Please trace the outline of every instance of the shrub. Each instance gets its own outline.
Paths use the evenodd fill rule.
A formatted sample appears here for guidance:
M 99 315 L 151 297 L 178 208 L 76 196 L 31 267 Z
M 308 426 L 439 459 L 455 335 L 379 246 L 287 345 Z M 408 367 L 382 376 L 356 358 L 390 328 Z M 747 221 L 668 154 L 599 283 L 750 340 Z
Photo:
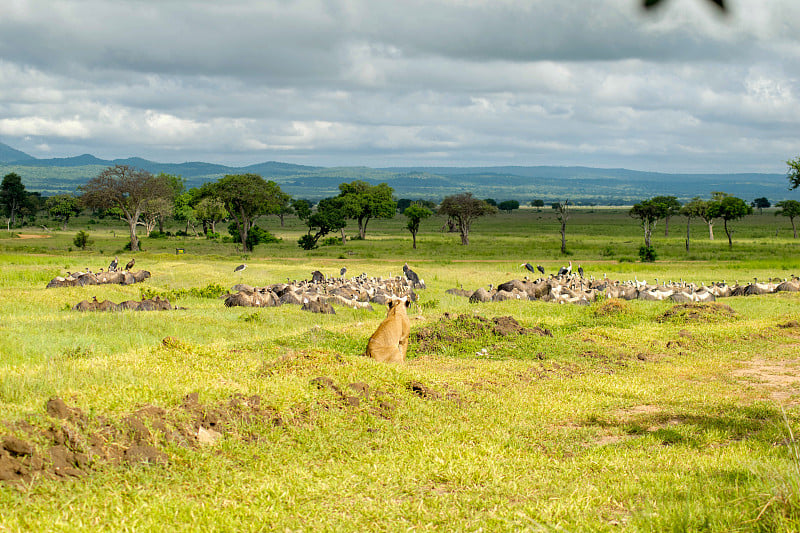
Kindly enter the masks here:
M 651 246 L 641 245 L 638 254 L 642 262 L 653 262 L 657 259 L 657 254 L 655 248 Z
M 90 239 L 89 234 L 82 230 L 75 235 L 73 240 L 73 244 L 77 247 L 83 250 L 88 246 L 92 244 L 93 241 Z
M 612 257 L 616 254 L 615 253 L 614 247 L 610 245 L 607 245 L 601 249 L 600 254 L 601 256 L 608 257 Z
M 150 232 L 148 236 L 149 238 L 158 239 L 163 239 L 167 237 L 167 233 L 163 232 L 156 230 L 155 230 Z
M 336 237 L 328 237 L 322 241 L 322 245 L 325 246 L 329 246 L 338 245 L 342 244 L 340 238 Z
M 301 236 L 299 240 L 298 239 L 298 244 L 302 249 L 307 250 L 311 250 L 316 248 L 316 241 L 313 236 L 309 234 L 304 234 L 306 235 Z

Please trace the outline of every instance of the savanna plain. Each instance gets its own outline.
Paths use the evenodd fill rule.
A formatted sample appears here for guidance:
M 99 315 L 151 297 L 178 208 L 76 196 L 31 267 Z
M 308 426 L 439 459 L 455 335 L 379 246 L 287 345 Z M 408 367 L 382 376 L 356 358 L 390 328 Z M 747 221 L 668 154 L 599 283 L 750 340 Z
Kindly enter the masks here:
M 125 252 L 126 230 L 121 224 L 77 218 L 64 232 L 29 227 L 0 235 L 0 437 L 29 446 L 24 452 L 47 462 L 54 444 L 70 453 L 71 469 L 0 483 L 0 529 L 12 531 L 134 530 L 211 531 L 800 531 L 800 443 L 796 442 L 800 411 L 800 292 L 724 298 L 734 313 L 671 314 L 674 301 L 597 301 L 585 306 L 519 300 L 474 304 L 446 289 L 475 289 L 530 275 L 520 263 L 541 264 L 550 274 L 570 260 L 591 276 L 627 280 L 745 283 L 800 274 L 800 249 L 787 220 L 768 211 L 734 222 L 733 247 L 717 225 L 713 242 L 704 223 L 692 222 L 687 253 L 685 217 L 672 217 L 667 237 L 661 224 L 653 234 L 656 262 L 639 262 L 642 229 L 623 209 L 576 209 L 567 224 L 567 255 L 560 254 L 559 226 L 551 210 L 524 209 L 481 219 L 473 225 L 468 246 L 461 246 L 458 234 L 441 232 L 442 218 L 424 220 L 414 251 L 403 217 L 370 221 L 366 238 L 304 251 L 295 244 L 305 228 L 297 219 L 264 218 L 258 223 L 283 240 L 242 256 L 235 244 L 195 237 L 142 238 L 143 252 Z M 360 355 L 387 310 L 337 307 L 334 315 L 311 314 L 294 305 L 266 308 L 226 308 L 213 288 L 243 283 L 257 286 L 310 277 L 312 272 L 399 276 L 406 261 L 427 284 L 410 310 L 412 339 L 405 364 L 381 364 Z M 145 283 L 45 289 L 49 280 L 70 271 L 105 268 L 115 255 L 153 274 Z M 167 296 L 179 310 L 80 313 L 70 308 L 83 299 L 138 300 L 143 294 Z M 524 327 L 548 329 L 553 335 L 499 335 L 481 324 L 509 315 Z M 152 454 L 94 457 L 90 451 L 96 442 L 120 449 L 136 445 Z M 179 431 L 199 415 L 209 427 L 203 436 Z M 75 249 L 72 237 L 83 228 L 94 242 L 84 250 Z

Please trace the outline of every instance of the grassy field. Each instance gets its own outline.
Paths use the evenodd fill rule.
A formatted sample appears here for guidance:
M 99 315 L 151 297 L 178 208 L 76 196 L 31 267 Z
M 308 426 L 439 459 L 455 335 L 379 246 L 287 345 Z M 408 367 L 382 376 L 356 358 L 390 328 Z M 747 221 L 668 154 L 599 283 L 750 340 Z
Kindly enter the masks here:
M 78 452 L 106 427 L 119 442 L 145 441 L 164 454 L 152 464 L 95 461 L 80 475 L 0 484 L 0 530 L 74 530 L 507 531 L 800 531 L 800 459 L 795 438 L 800 420 L 800 325 L 800 295 L 789 293 L 724 299 L 735 315 L 664 319 L 672 303 L 636 301 L 614 308 L 601 301 L 587 307 L 516 301 L 476 304 L 444 292 L 453 287 L 476 288 L 524 276 L 523 260 L 553 270 L 570 259 L 592 275 L 619 279 L 752 280 L 800 274 L 800 254 L 787 221 L 768 212 L 736 222 L 732 250 L 720 226 L 712 243 L 702 222 L 693 224 L 690 254 L 684 250 L 685 219 L 676 217 L 666 238 L 661 227 L 653 236 L 660 261 L 646 265 L 636 261 L 642 230 L 623 210 L 578 210 L 568 224 L 568 257 L 559 254 L 560 238 L 552 212 L 527 210 L 476 222 L 468 247 L 459 246 L 457 234 L 440 233 L 441 219 L 426 220 L 414 251 L 402 218 L 370 222 L 366 239 L 301 251 L 295 243 L 304 229 L 292 218 L 283 229 L 274 218 L 261 224 L 283 240 L 243 256 L 234 245 L 200 238 L 143 239 L 136 266 L 152 271 L 152 278 L 138 285 L 44 289 L 49 280 L 68 271 L 105 267 L 115 254 L 126 263 L 125 227 L 80 219 L 65 232 L 29 229 L 0 237 L 0 439 L 16 436 L 29 441 L 43 457 L 59 430 L 68 448 Z M 359 356 L 386 311 L 337 308 L 335 315 L 311 315 L 294 306 L 261 309 L 224 307 L 218 298 L 185 297 L 173 302 L 185 310 L 78 314 L 68 309 L 82 299 L 138 300 L 142 288 L 162 292 L 243 282 L 258 285 L 308 277 L 316 268 L 332 276 L 346 265 L 349 274 L 396 275 L 407 260 L 429 286 L 410 310 L 414 337 L 406 364 L 385 366 Z M 168 433 L 199 411 L 219 418 L 219 439 L 202 446 L 170 437 Z M 500 335 L 481 329 L 478 317 L 513 316 L 522 326 L 548 328 L 554 336 Z M 44 405 L 56 396 L 83 413 L 64 420 L 48 415 Z M 127 421 L 148 406 L 159 409 L 140 432 Z M 75 250 L 71 237 L 89 227 L 94 243 L 87 251 Z M 232 268 L 244 260 L 249 268 L 235 275 Z M 198 392 L 197 408 L 186 397 Z

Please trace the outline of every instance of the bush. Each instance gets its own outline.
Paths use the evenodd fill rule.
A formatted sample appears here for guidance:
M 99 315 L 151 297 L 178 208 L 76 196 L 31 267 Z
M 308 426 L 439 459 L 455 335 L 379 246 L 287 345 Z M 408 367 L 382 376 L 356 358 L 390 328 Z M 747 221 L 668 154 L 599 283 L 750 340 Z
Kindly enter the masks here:
M 248 231 L 247 242 L 248 247 L 251 251 L 255 246 L 261 244 L 276 243 L 281 241 L 281 239 L 274 236 L 268 231 L 263 229 L 258 226 L 254 226 Z
M 601 256 L 608 257 L 612 257 L 615 255 L 615 251 L 612 245 L 607 245 L 601 249 L 600 254 Z
M 90 239 L 89 234 L 82 230 L 75 235 L 73 240 L 73 244 L 77 247 L 83 250 L 88 246 L 92 244 L 93 241 Z
M 639 257 L 642 262 L 653 262 L 657 259 L 657 254 L 655 248 L 651 246 L 642 245 L 639 249 Z
M 220 240 L 221 238 L 221 234 L 217 232 L 213 232 L 209 229 L 206 233 L 206 238 L 212 240 Z
M 341 239 L 337 237 L 327 237 L 327 238 L 323 240 L 322 245 L 325 246 L 341 245 Z
M 165 232 L 161 232 L 157 230 L 155 230 L 150 232 L 148 236 L 149 238 L 158 239 L 163 239 L 167 237 L 167 235 Z
M 302 236 L 298 241 L 298 245 L 305 250 L 311 250 L 317 247 L 316 241 L 312 235 L 308 234 Z

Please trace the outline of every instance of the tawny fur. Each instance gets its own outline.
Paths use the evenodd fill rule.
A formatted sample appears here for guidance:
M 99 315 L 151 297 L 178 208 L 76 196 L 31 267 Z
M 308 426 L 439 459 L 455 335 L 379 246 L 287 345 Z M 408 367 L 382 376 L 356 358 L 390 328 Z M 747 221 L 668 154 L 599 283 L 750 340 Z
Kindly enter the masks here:
M 406 297 L 402 299 L 394 299 L 388 302 L 389 311 L 386 318 L 369 339 L 366 351 L 367 356 L 381 362 L 404 362 L 407 351 L 410 328 L 410 322 L 407 315 L 407 308 L 411 303 Z

